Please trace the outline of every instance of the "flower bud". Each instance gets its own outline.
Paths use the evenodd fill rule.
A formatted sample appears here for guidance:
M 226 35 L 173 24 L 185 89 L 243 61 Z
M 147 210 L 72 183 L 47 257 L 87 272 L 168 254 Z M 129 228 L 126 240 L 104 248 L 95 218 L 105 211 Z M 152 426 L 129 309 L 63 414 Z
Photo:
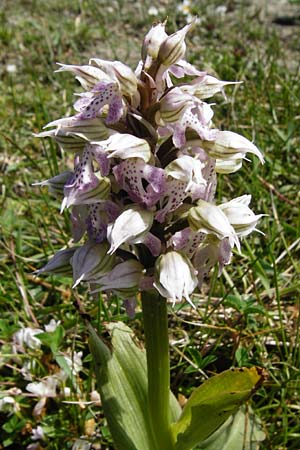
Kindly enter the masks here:
M 136 260 L 129 260 L 115 266 L 110 272 L 95 281 L 95 283 L 100 285 L 100 288 L 95 290 L 94 292 L 110 290 L 124 298 L 129 298 L 137 294 L 139 288 L 139 284 L 143 275 L 143 266 Z
M 109 138 L 105 141 L 99 142 L 93 142 L 93 144 L 98 144 L 103 148 L 105 152 L 109 153 L 109 158 L 118 158 L 122 159 L 133 158 L 140 158 L 147 162 L 151 159 L 151 151 L 149 143 L 144 139 L 139 138 L 130 134 L 122 134 L 116 133 Z
M 115 255 L 108 255 L 108 249 L 109 247 L 107 243 L 98 244 L 92 241 L 89 241 L 81 247 L 77 249 L 72 258 L 71 262 L 73 269 L 73 273 L 74 287 L 78 285 L 82 281 L 94 281 L 110 271 L 115 263 Z
M 91 64 L 96 64 L 100 69 L 105 71 L 112 79 L 116 79 L 118 81 L 122 94 L 132 96 L 136 93 L 138 81 L 137 77 L 131 68 L 119 61 L 108 61 L 97 58 L 93 58 L 88 62 Z
M 160 23 L 153 26 L 150 30 L 146 35 L 143 42 L 142 49 L 142 60 L 145 62 L 148 56 L 152 59 L 156 59 L 161 45 L 164 40 L 169 37 L 165 31 L 165 23 Z
M 34 186 L 48 186 L 49 190 L 49 194 L 50 193 L 56 196 L 62 196 L 64 192 L 64 187 L 65 185 L 72 175 L 72 172 L 68 171 L 66 171 L 47 180 L 40 182 L 37 183 L 33 183 Z
M 173 303 L 180 302 L 185 298 L 194 307 L 189 295 L 193 292 L 197 285 L 196 271 L 187 257 L 176 251 L 171 251 L 160 256 L 157 260 L 155 266 L 155 279 L 154 286 L 162 296 L 171 299 Z
M 229 131 L 218 131 L 214 140 L 207 141 L 203 140 L 201 144 L 204 149 L 208 151 L 209 155 L 213 157 L 222 159 L 231 158 L 235 155 L 240 153 L 244 155 L 249 152 L 257 156 L 262 164 L 264 161 L 263 156 L 259 149 L 251 142 L 246 138 L 236 133 Z
M 40 275 L 42 273 L 46 273 L 63 275 L 67 275 L 67 276 L 72 274 L 72 269 L 70 261 L 74 253 L 79 247 L 72 247 L 74 248 L 69 248 L 58 251 L 48 262 L 45 266 L 35 272 L 36 275 Z
M 233 173 L 239 170 L 242 166 L 242 162 L 244 158 L 244 156 L 242 153 L 238 153 L 232 156 L 232 158 L 220 159 L 216 159 L 216 163 L 215 167 L 216 173 L 224 174 L 228 174 Z
M 166 94 L 160 101 L 160 109 L 158 114 L 162 120 L 166 123 L 171 122 L 169 123 L 176 122 L 181 117 L 184 112 L 193 102 L 193 101 L 190 95 L 186 94 L 179 88 L 175 87 Z
M 153 212 L 145 210 L 136 205 L 132 205 L 132 206 L 119 215 L 115 222 L 109 225 L 107 231 L 107 235 L 108 241 L 112 244 L 109 250 L 109 254 L 115 252 L 118 247 L 124 243 L 140 243 L 144 241 L 153 223 Z
M 210 203 L 203 200 L 198 200 L 197 206 L 193 207 L 189 210 L 188 217 L 188 221 L 190 226 L 193 231 L 199 231 L 208 234 L 212 234 L 216 236 L 221 240 L 227 237 L 232 245 L 236 244 L 238 250 L 240 246 L 239 243 L 238 238 L 233 227 L 231 225 L 227 217 L 220 207 Z
M 248 206 L 251 200 L 251 195 L 244 195 L 234 199 L 226 203 L 219 205 L 219 207 L 224 213 L 235 230 L 238 236 L 246 236 L 252 232 L 255 228 L 259 220 L 264 214 L 255 215 L 251 209 Z
M 205 75 L 204 77 L 202 76 L 192 81 L 190 84 L 182 86 L 182 90 L 189 93 L 191 95 L 193 95 L 201 100 L 209 98 L 213 96 L 219 92 L 223 92 L 223 88 L 228 85 L 233 84 L 239 84 L 242 82 L 233 82 L 221 81 L 214 77 L 209 75 Z
M 158 56 L 158 61 L 165 66 L 169 67 L 174 64 L 184 56 L 186 49 L 186 45 L 184 40 L 187 33 L 191 28 L 193 23 L 187 25 L 183 28 L 167 37 L 162 43 L 159 49 Z

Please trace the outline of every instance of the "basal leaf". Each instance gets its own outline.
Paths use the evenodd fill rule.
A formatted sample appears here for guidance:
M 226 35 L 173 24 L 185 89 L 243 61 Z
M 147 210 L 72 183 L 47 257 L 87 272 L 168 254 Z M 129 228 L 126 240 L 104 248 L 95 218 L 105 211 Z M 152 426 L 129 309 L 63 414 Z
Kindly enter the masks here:
M 172 425 L 172 430 L 175 442 L 175 450 L 188 450 L 209 437 L 213 433 L 233 414 L 239 409 L 240 405 L 244 403 L 261 384 L 265 376 L 263 370 L 254 366 L 253 368 L 247 368 L 231 369 L 213 377 L 205 382 L 195 390 L 186 404 L 184 409 L 178 421 Z
M 122 323 L 115 323 L 108 326 L 112 337 L 111 344 L 112 351 L 106 346 L 91 326 L 89 326 L 90 338 L 90 347 L 94 360 L 98 385 L 104 410 L 116 449 L 121 450 L 159 450 L 151 431 L 147 405 L 147 368 L 145 351 L 138 347 L 132 338 L 131 329 Z M 174 396 L 170 394 L 170 404 L 172 420 L 176 420 L 180 414 L 181 410 Z
M 259 447 L 259 442 L 263 441 L 266 437 L 262 429 L 258 418 L 254 414 L 250 407 L 246 413 L 244 407 L 241 407 L 235 415 L 231 416 L 216 432 L 200 445 L 199 449 L 204 450 L 214 450 L 218 449 L 227 450 L 257 450 Z

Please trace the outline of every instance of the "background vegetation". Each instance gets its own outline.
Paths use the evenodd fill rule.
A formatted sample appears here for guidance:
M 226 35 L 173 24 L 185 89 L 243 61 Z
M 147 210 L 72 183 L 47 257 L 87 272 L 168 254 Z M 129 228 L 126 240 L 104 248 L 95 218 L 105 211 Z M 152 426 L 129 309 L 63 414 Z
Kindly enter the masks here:
M 52 277 L 34 277 L 33 271 L 43 266 L 48 257 L 70 242 L 68 213 L 59 216 L 59 204 L 47 191 L 31 184 L 53 176 L 72 163 L 67 155 L 63 155 L 52 142 L 32 137 L 49 121 L 72 114 L 73 92 L 79 89 L 70 74 L 54 74 L 55 63 L 84 64 L 91 57 L 121 60 L 134 68 L 140 56 L 141 41 L 153 21 L 168 19 L 168 33 L 186 24 L 190 16 L 198 15 L 199 23 L 188 37 L 188 61 L 224 80 L 244 80 L 243 84 L 227 90 L 228 98 L 216 97 L 215 120 L 217 127 L 236 131 L 253 140 L 264 153 L 266 161 L 263 167 L 254 159 L 236 174 L 219 178 L 218 199 L 252 193 L 252 207 L 258 213 L 266 214 L 259 227 L 264 234 L 253 234 L 243 242 L 242 251 L 219 279 L 213 274 L 209 283 L 195 299 L 197 310 L 192 310 L 186 305 L 170 311 L 170 335 L 172 362 L 172 389 L 183 400 L 205 377 L 230 367 L 258 365 L 268 369 L 269 379 L 251 403 L 262 424 L 266 437 L 261 449 L 299 449 L 300 435 L 299 412 L 300 408 L 299 285 L 299 184 L 300 130 L 299 3 L 283 1 L 194 1 L 177 2 L 169 1 L 35 0 L 2 0 L 0 16 L 0 70 L 1 78 L 0 117 L 1 176 L 0 331 L 1 354 L 0 359 L 0 449 L 26 449 L 113 448 L 99 402 L 88 403 L 95 388 L 85 329 L 74 303 L 80 301 L 99 329 L 108 321 L 122 320 L 128 323 L 142 339 L 143 330 L 139 305 L 134 319 L 128 318 L 118 298 L 92 298 L 82 289 L 71 291 L 71 280 Z M 40 398 L 26 390 L 29 382 L 38 382 L 56 374 L 64 369 L 66 376 L 56 395 L 50 398 L 37 416 L 32 410 Z M 14 334 L 24 326 L 44 330 L 41 347 L 25 346 L 16 353 Z M 54 332 L 44 331 L 51 318 L 61 322 Z M 44 438 L 34 440 L 36 431 L 38 426 L 42 426 Z

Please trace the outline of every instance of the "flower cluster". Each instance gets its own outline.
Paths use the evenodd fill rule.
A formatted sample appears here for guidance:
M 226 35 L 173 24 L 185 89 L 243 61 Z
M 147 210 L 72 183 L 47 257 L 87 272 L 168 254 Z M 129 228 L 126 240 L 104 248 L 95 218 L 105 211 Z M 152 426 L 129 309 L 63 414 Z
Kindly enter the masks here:
M 126 300 L 134 299 L 138 291 L 155 288 L 161 295 L 175 302 L 185 299 L 191 303 L 190 296 L 212 268 L 218 264 L 220 274 L 223 267 L 230 262 L 233 247 L 240 248 L 240 238 L 254 230 L 260 217 L 249 209 L 250 195 L 245 195 L 218 205 L 214 200 L 218 174 L 229 174 L 237 171 L 248 153 L 254 154 L 263 162 L 262 153 L 248 139 L 230 131 L 220 131 L 213 126 L 213 108 L 205 100 L 224 90 L 224 86 L 235 83 L 222 81 L 199 70 L 184 59 L 186 49 L 185 38 L 193 23 L 170 35 L 166 34 L 164 22 L 153 26 L 145 37 L 142 46 L 142 58 L 135 71 L 119 61 L 110 61 L 94 58 L 82 66 L 60 64 L 59 71 L 73 72 L 83 89 L 74 105 L 75 115 L 50 122 L 38 136 L 53 138 L 65 152 L 74 154 L 74 170 L 64 172 L 39 184 L 47 185 L 53 194 L 62 197 L 62 209 L 70 208 L 74 247 L 60 250 L 39 273 L 73 274 L 74 286 L 82 282 L 89 282 L 96 291 L 114 292 Z

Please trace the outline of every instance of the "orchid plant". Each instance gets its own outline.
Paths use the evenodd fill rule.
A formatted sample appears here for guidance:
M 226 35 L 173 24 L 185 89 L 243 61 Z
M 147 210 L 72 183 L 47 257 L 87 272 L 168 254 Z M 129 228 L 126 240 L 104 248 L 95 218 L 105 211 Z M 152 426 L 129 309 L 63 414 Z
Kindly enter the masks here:
M 134 314 L 137 298 L 141 297 L 144 322 L 146 353 L 135 345 L 124 324 L 111 325 L 113 352 L 107 347 L 89 324 L 91 350 L 94 359 L 102 402 L 116 449 L 154 450 L 191 449 L 213 435 L 239 408 L 262 382 L 263 374 L 259 368 L 229 370 L 208 380 L 195 390 L 182 411 L 170 388 L 167 305 L 187 301 L 194 308 L 193 292 L 200 288 L 206 276 L 216 265 L 220 275 L 224 266 L 230 263 L 234 246 L 239 252 L 241 238 L 255 230 L 261 215 L 255 215 L 249 207 L 251 196 L 245 195 L 220 204 L 215 203 L 217 175 L 233 173 L 240 169 L 248 153 L 252 153 L 263 163 L 263 156 L 257 147 L 246 138 L 230 131 L 220 131 L 214 127 L 212 105 L 205 101 L 235 82 L 222 81 L 199 70 L 184 59 L 186 49 L 185 38 L 193 23 L 170 35 L 165 32 L 165 23 L 159 23 L 150 29 L 142 44 L 142 57 L 135 71 L 121 62 L 92 58 L 86 66 L 60 64 L 59 72 L 68 71 L 75 75 L 83 89 L 74 105 L 75 115 L 50 122 L 38 136 L 54 138 L 63 151 L 74 154 L 74 169 L 60 174 L 39 184 L 48 186 L 51 193 L 62 197 L 61 209 L 70 208 L 73 246 L 61 250 L 37 273 L 69 274 L 73 276 L 74 287 L 87 282 L 92 292 L 114 293 L 122 298 L 129 314 Z

